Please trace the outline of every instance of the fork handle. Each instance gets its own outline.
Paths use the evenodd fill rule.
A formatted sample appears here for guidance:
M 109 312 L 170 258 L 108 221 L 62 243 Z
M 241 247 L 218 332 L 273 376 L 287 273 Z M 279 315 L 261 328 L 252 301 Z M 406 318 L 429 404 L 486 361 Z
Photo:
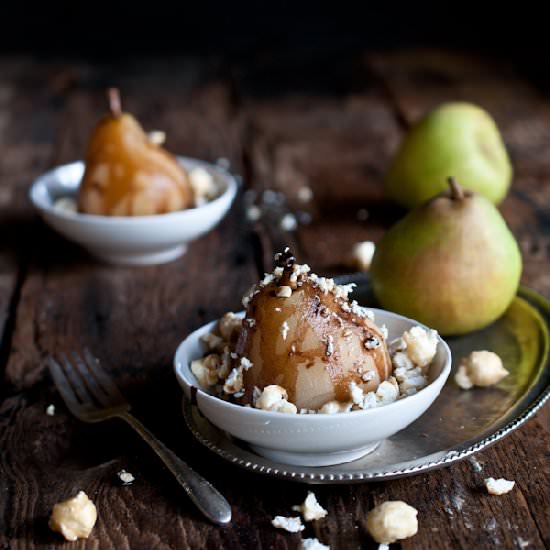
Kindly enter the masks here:
M 129 413 L 119 413 L 118 417 L 126 421 L 151 447 L 172 473 L 191 499 L 203 514 L 214 523 L 223 525 L 231 522 L 231 507 L 225 498 L 204 478 L 192 469 L 161 442 L 138 420 Z

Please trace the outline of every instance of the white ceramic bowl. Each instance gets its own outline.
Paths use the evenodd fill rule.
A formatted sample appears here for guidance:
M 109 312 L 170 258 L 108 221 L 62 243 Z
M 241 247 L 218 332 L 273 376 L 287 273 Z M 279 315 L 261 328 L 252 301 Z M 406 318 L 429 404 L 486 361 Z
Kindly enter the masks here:
M 55 201 L 62 197 L 75 197 L 84 172 L 84 163 L 79 161 L 57 167 L 38 178 L 33 184 L 30 190 L 30 199 L 47 224 L 68 239 L 81 245 L 93 255 L 109 263 L 119 264 L 142 265 L 162 263 L 174 260 L 185 252 L 188 243 L 196 239 L 216 226 L 228 211 L 235 197 L 238 185 L 233 176 L 221 168 L 205 162 L 184 157 L 176 157 L 187 170 L 200 165 L 213 176 L 221 191 L 220 196 L 206 204 L 199 207 L 164 214 L 147 216 L 104 216 L 75 213 L 54 207 Z
M 378 408 L 334 414 L 297 415 L 265 411 L 229 403 L 201 389 L 190 369 L 190 362 L 205 355 L 200 337 L 214 328 L 216 322 L 212 322 L 193 332 L 179 345 L 174 358 L 175 373 L 188 400 L 195 392 L 197 405 L 202 414 L 213 424 L 236 438 L 248 443 L 255 452 L 279 463 L 306 466 L 324 466 L 352 461 L 374 450 L 380 442 L 406 427 L 422 415 L 438 396 L 449 375 L 451 368 L 451 351 L 440 337 L 437 353 L 429 369 L 429 384 L 416 394 Z M 386 324 L 390 339 L 397 338 L 406 330 L 420 323 L 383 310 L 373 309 L 377 325 Z

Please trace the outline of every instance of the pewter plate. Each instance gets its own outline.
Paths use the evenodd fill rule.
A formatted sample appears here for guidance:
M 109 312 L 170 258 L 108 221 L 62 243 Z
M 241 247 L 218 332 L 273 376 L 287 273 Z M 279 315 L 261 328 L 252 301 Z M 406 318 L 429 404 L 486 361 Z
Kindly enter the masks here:
M 464 336 L 446 339 L 453 353 L 453 370 L 440 396 L 423 416 L 408 427 L 382 443 L 374 452 L 353 462 L 327 467 L 299 467 L 275 463 L 252 452 L 246 444 L 232 438 L 214 426 L 201 415 L 197 407 L 184 400 L 184 417 L 189 428 L 196 438 L 208 448 L 233 464 L 250 471 L 274 477 L 312 484 L 328 484 L 362 482 L 403 477 L 445 466 L 468 457 L 503 438 L 519 427 L 539 410 L 550 396 L 549 326 L 550 322 L 550 303 L 540 295 L 525 287 L 521 287 L 516 298 L 504 316 L 487 328 Z M 462 391 L 452 381 L 459 359 L 471 351 L 484 349 L 496 351 L 511 374 L 495 387 Z M 358 286 L 353 295 L 361 305 L 375 305 L 367 275 L 357 274 L 339 278 L 338 283 L 356 282 Z

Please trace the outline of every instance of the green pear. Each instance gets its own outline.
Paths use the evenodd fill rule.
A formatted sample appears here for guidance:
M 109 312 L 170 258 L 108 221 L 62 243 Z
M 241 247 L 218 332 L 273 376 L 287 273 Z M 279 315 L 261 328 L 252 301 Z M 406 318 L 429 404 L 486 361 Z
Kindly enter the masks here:
M 419 321 L 445 335 L 461 334 L 485 327 L 504 313 L 516 295 L 522 268 L 522 260 L 517 242 L 496 207 L 488 200 L 480 195 L 462 189 L 453 178 L 449 178 L 450 189 L 410 212 L 386 233 L 376 248 L 370 271 L 375 295 L 383 307 Z
M 386 180 L 386 195 L 406 207 L 411 208 L 418 206 L 445 189 L 445 178 L 451 173 L 468 188 L 481 194 L 496 204 L 503 200 L 507 193 L 512 177 L 512 167 L 505 147 L 495 122 L 487 112 L 478 106 L 464 102 L 445 103 L 430 112 L 413 126 L 401 144 L 390 166 Z

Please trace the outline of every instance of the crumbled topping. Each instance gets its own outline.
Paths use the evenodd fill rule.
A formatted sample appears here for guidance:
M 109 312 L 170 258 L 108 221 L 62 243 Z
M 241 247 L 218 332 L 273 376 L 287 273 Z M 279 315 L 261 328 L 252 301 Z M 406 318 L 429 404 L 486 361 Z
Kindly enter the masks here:
M 326 403 L 317 411 L 321 414 L 334 414 L 343 412 L 347 412 L 351 411 L 352 407 L 352 402 L 342 402 L 335 400 Z
M 403 333 L 402 337 L 406 344 L 406 352 L 410 359 L 416 366 L 423 367 L 431 363 L 436 353 L 438 344 L 438 335 L 436 331 L 432 330 L 428 331 L 419 326 L 415 326 Z
M 221 337 L 213 333 L 209 332 L 201 336 L 201 341 L 206 345 L 208 350 L 220 350 L 223 346 L 225 341 Z
M 375 372 L 373 371 L 366 371 L 361 375 L 361 379 L 365 382 L 368 382 L 374 379 L 375 377 Z
M 279 312 L 283 311 L 281 310 L 283 309 L 279 307 L 275 307 L 274 310 L 274 311 Z
M 288 333 L 290 328 L 288 322 L 286 321 L 284 321 L 280 327 L 280 332 L 282 336 L 283 340 L 285 340 L 286 341 Z
M 255 295 L 259 293 L 260 292 L 256 285 L 252 285 L 245 295 L 243 296 L 242 301 L 243 306 L 247 309 L 248 305 Z
M 380 347 L 380 342 L 377 338 L 373 336 L 366 339 L 364 343 L 364 347 L 367 349 L 371 350 Z
M 374 313 L 370 310 L 366 308 L 359 305 L 355 299 L 351 303 L 343 301 L 340 305 L 341 309 L 347 313 L 351 313 L 360 318 L 367 318 L 373 321 L 374 319 Z
M 363 409 L 363 410 L 389 404 L 397 400 L 399 393 L 399 387 L 394 377 L 391 377 L 386 381 L 381 382 L 376 391 L 372 391 L 365 393 L 361 387 L 354 382 L 351 383 L 349 388 L 353 404 L 359 409 Z
M 375 246 L 374 242 L 368 241 L 361 242 L 355 243 L 353 247 L 351 256 L 353 264 L 358 270 L 363 271 L 368 271 L 370 267 L 375 250 Z
M 46 409 L 46 415 L 50 416 L 54 416 L 55 414 L 55 406 L 52 404 L 50 404 Z
M 388 336 L 388 330 L 386 325 L 384 323 L 380 328 L 381 333 L 384 339 L 387 340 Z
M 253 389 L 252 400 L 254 407 L 257 401 L 261 396 L 262 395 L 262 391 L 259 387 L 255 386 L 254 387 Z
M 225 341 L 229 342 L 237 339 L 240 332 L 242 328 L 242 319 L 232 312 L 228 312 L 219 320 L 217 328 L 221 336 Z
M 277 385 L 268 385 L 263 390 L 261 394 L 255 400 L 254 405 L 256 408 L 269 411 L 280 412 L 295 414 L 297 413 L 297 407 L 286 399 L 288 398 L 287 390 Z
M 191 370 L 193 374 L 201 386 L 207 388 L 216 385 L 219 379 L 217 369 L 211 368 L 212 362 L 207 361 L 209 356 L 201 359 L 193 360 L 191 363 Z
M 345 329 L 342 333 L 342 335 L 344 338 L 348 338 L 352 336 L 353 335 L 353 331 L 349 329 Z
M 282 285 L 284 286 L 280 286 L 277 290 L 276 296 L 279 297 L 283 298 L 287 298 L 291 297 L 292 293 L 292 290 L 290 286 Z
M 292 272 L 289 279 L 291 284 L 295 285 L 298 283 L 299 279 L 305 276 L 310 272 L 310 268 L 308 264 L 300 264 L 294 263 L 292 267 Z M 275 268 L 278 269 L 283 269 L 281 268 Z M 281 274 L 282 277 L 282 271 Z
M 253 363 L 246 357 L 242 356 L 240 360 L 240 366 L 245 370 L 247 370 L 253 367 Z
M 317 538 L 310 538 L 306 539 L 303 539 L 301 542 L 300 550 L 330 550 L 330 546 L 322 544 Z
M 395 378 L 392 375 L 388 380 L 381 382 L 376 391 L 375 394 L 378 405 L 385 405 L 396 401 L 399 395 L 399 387 Z
M 275 280 L 275 275 L 272 273 L 265 273 L 263 278 L 260 284 L 262 285 L 260 286 L 266 286 L 268 285 Z
M 296 505 L 292 507 L 292 510 L 300 512 L 306 522 L 317 520 L 324 518 L 329 513 L 319 503 L 314 493 L 309 491 L 305 500 L 301 505 Z
M 494 495 L 502 495 L 507 493 L 511 491 L 515 485 L 514 481 L 507 480 L 503 478 L 495 479 L 491 477 L 484 480 L 485 485 L 487 490 L 489 494 Z
M 390 353 L 390 354 L 394 354 L 397 352 L 401 352 L 406 350 L 407 348 L 407 344 L 405 340 L 401 337 L 400 337 L 391 341 L 388 345 L 388 349 Z
M 223 391 L 228 394 L 235 394 L 239 392 L 243 389 L 243 370 L 241 366 L 232 369 L 225 381 L 223 388 Z
M 303 531 L 305 527 L 302 523 L 300 517 L 292 517 L 276 516 L 272 521 L 272 525 L 277 528 L 285 529 L 287 532 L 295 533 Z
M 219 193 L 219 190 L 213 177 L 208 171 L 201 167 L 195 167 L 189 171 L 189 182 L 193 192 L 195 204 L 196 206 L 200 206 L 217 197 Z
M 367 530 L 376 542 L 384 544 L 390 544 L 403 539 L 411 537 L 418 532 L 417 510 L 402 501 L 387 501 L 377 506 L 367 514 Z
M 333 355 L 334 351 L 334 343 L 332 334 L 327 336 L 326 345 L 326 357 L 327 355 L 329 357 Z
M 474 351 L 462 359 L 454 381 L 463 389 L 469 389 L 474 386 L 479 386 L 484 387 L 493 385 L 499 382 L 510 373 L 504 367 L 500 358 L 496 353 L 488 351 Z
M 349 294 L 352 292 L 357 285 L 354 283 L 348 283 L 350 284 L 342 285 L 335 285 L 334 288 L 333 292 L 336 298 L 347 299 Z
M 126 471 L 127 470 L 121 469 L 117 474 L 118 477 L 123 484 L 124 485 L 131 485 L 135 479 L 135 478 L 131 473 Z
M 336 286 L 334 280 L 330 278 L 320 277 L 316 273 L 311 273 L 309 276 L 310 282 L 319 288 L 319 290 L 325 294 L 333 291 L 335 286 Z
M 414 365 L 407 354 L 401 351 L 397 351 L 391 355 L 392 363 L 395 369 L 401 368 L 406 370 L 413 369 Z
M 65 501 L 54 505 L 50 519 L 48 524 L 51 529 L 62 534 L 67 541 L 75 541 L 80 538 L 88 539 L 97 519 L 97 510 L 94 504 L 82 490 L 76 496 Z

